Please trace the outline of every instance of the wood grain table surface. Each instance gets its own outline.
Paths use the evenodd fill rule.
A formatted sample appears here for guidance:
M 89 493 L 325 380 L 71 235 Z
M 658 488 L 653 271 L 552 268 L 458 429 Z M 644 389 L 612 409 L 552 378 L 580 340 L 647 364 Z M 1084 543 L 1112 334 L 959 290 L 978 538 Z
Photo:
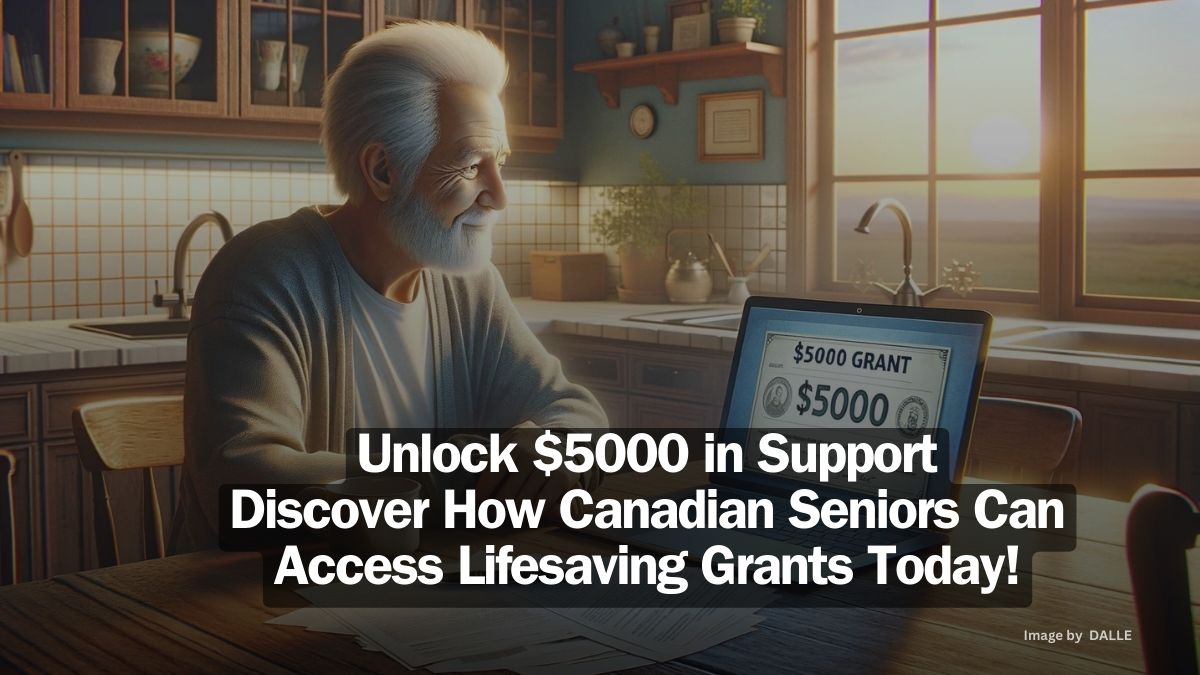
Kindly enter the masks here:
M 1078 542 L 1074 552 L 1038 553 L 1034 558 L 1033 603 L 1028 608 L 875 608 L 846 604 L 822 608 L 764 608 L 758 630 L 688 657 L 638 670 L 660 673 L 901 672 L 968 673 L 1093 673 L 1142 671 L 1142 658 L 1123 545 L 1123 527 L 1128 504 L 1080 496 Z M 0 657 L 8 667 L 23 671 L 224 672 L 236 671 L 325 673 L 342 671 L 393 672 L 404 669 L 386 655 L 362 650 L 352 638 L 263 623 L 290 609 L 265 607 L 262 601 L 262 566 L 259 554 L 210 551 L 66 575 L 0 589 Z M 579 553 L 603 550 L 601 543 L 571 532 L 549 529 L 496 536 L 487 541 L 515 540 L 526 546 Z M 657 478 L 650 493 L 643 476 L 613 476 L 600 491 L 609 495 L 652 494 L 703 481 L 694 471 L 670 478 L 672 486 Z M 1132 630 L 1133 641 L 1034 642 L 1024 639 L 1025 631 L 1067 630 Z M 1200 579 L 1200 559 L 1190 558 L 1192 579 Z M 1200 595 L 1194 587 L 1191 599 L 1195 605 Z

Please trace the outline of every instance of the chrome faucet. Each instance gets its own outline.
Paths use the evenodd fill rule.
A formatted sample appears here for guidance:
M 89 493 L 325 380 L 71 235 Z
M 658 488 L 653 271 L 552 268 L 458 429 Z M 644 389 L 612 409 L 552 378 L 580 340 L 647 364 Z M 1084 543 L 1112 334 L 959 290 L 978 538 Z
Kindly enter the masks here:
M 910 306 L 923 306 L 924 300 L 946 289 L 946 285 L 938 285 L 923 292 L 912 276 L 912 230 L 911 219 L 907 211 L 899 201 L 891 198 L 885 198 L 873 203 L 863 215 L 855 231 L 869 235 L 869 225 L 881 210 L 889 210 L 895 213 L 902 229 L 903 239 L 903 250 L 904 280 L 894 289 L 878 281 L 872 283 L 891 298 L 893 305 Z
M 153 300 L 154 307 L 168 307 L 168 319 L 188 319 L 192 298 L 187 296 L 184 284 L 184 274 L 187 250 L 195 233 L 204 224 L 215 224 L 219 229 L 226 243 L 233 237 L 232 228 L 227 218 L 218 212 L 213 211 L 200 214 L 190 222 L 181 234 L 174 253 L 174 286 L 171 298 L 164 298 L 158 291 L 158 281 L 155 282 L 156 290 Z

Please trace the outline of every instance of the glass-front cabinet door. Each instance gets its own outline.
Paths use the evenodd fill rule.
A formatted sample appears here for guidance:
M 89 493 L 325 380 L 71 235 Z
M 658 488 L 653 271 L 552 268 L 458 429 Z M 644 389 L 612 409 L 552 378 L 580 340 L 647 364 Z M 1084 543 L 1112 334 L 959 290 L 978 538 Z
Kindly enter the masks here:
M 504 94 L 504 103 L 511 136 L 536 139 L 558 139 L 562 137 L 562 79 L 560 69 L 562 58 L 562 0 L 472 0 L 471 27 L 480 31 L 503 49 L 509 64 L 509 78 Z
M 452 23 L 462 23 L 463 13 L 463 0 L 382 0 L 382 9 L 384 24 L 389 25 L 399 22 L 417 20 L 427 20 L 442 21 Z
M 306 121 L 319 121 L 323 89 L 328 76 L 334 72 L 348 49 L 366 34 L 370 19 L 371 2 L 367 0 L 251 0 L 242 2 L 240 87 L 241 115 L 249 118 Z
M 0 107 L 49 108 L 52 104 L 52 94 L 55 81 L 54 70 L 58 65 L 58 54 L 54 44 L 56 39 L 54 3 L 50 0 L 0 0 L 0 47 L 0 70 L 4 74 L 0 91 Z
M 71 0 L 68 5 L 68 106 L 72 108 L 202 115 L 223 114 L 228 110 L 228 0 Z

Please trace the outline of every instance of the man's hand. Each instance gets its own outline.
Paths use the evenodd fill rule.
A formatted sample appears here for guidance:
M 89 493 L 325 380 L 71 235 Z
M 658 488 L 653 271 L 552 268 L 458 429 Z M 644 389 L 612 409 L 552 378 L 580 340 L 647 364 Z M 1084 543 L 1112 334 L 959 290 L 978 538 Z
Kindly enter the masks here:
M 532 464 L 540 456 L 533 450 L 536 441 L 545 431 L 527 422 L 511 429 L 502 436 L 500 444 L 517 443 L 512 456 L 518 469 L 517 473 L 483 473 L 476 486 L 476 493 L 479 499 L 493 498 L 497 499 L 544 500 L 551 511 L 546 518 L 557 522 L 559 504 L 566 492 L 581 486 L 581 475 L 562 467 L 547 475 Z

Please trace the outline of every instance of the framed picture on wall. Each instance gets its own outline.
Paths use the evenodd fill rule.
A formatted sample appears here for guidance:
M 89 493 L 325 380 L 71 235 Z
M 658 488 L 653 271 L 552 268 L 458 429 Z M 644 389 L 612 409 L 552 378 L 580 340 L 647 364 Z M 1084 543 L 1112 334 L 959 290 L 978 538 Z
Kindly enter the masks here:
M 698 100 L 698 159 L 705 162 L 762 160 L 764 156 L 764 90 L 742 91 L 699 95 Z
M 711 42 L 711 6 L 709 0 L 671 0 L 666 6 L 668 38 L 672 51 L 709 46 Z

